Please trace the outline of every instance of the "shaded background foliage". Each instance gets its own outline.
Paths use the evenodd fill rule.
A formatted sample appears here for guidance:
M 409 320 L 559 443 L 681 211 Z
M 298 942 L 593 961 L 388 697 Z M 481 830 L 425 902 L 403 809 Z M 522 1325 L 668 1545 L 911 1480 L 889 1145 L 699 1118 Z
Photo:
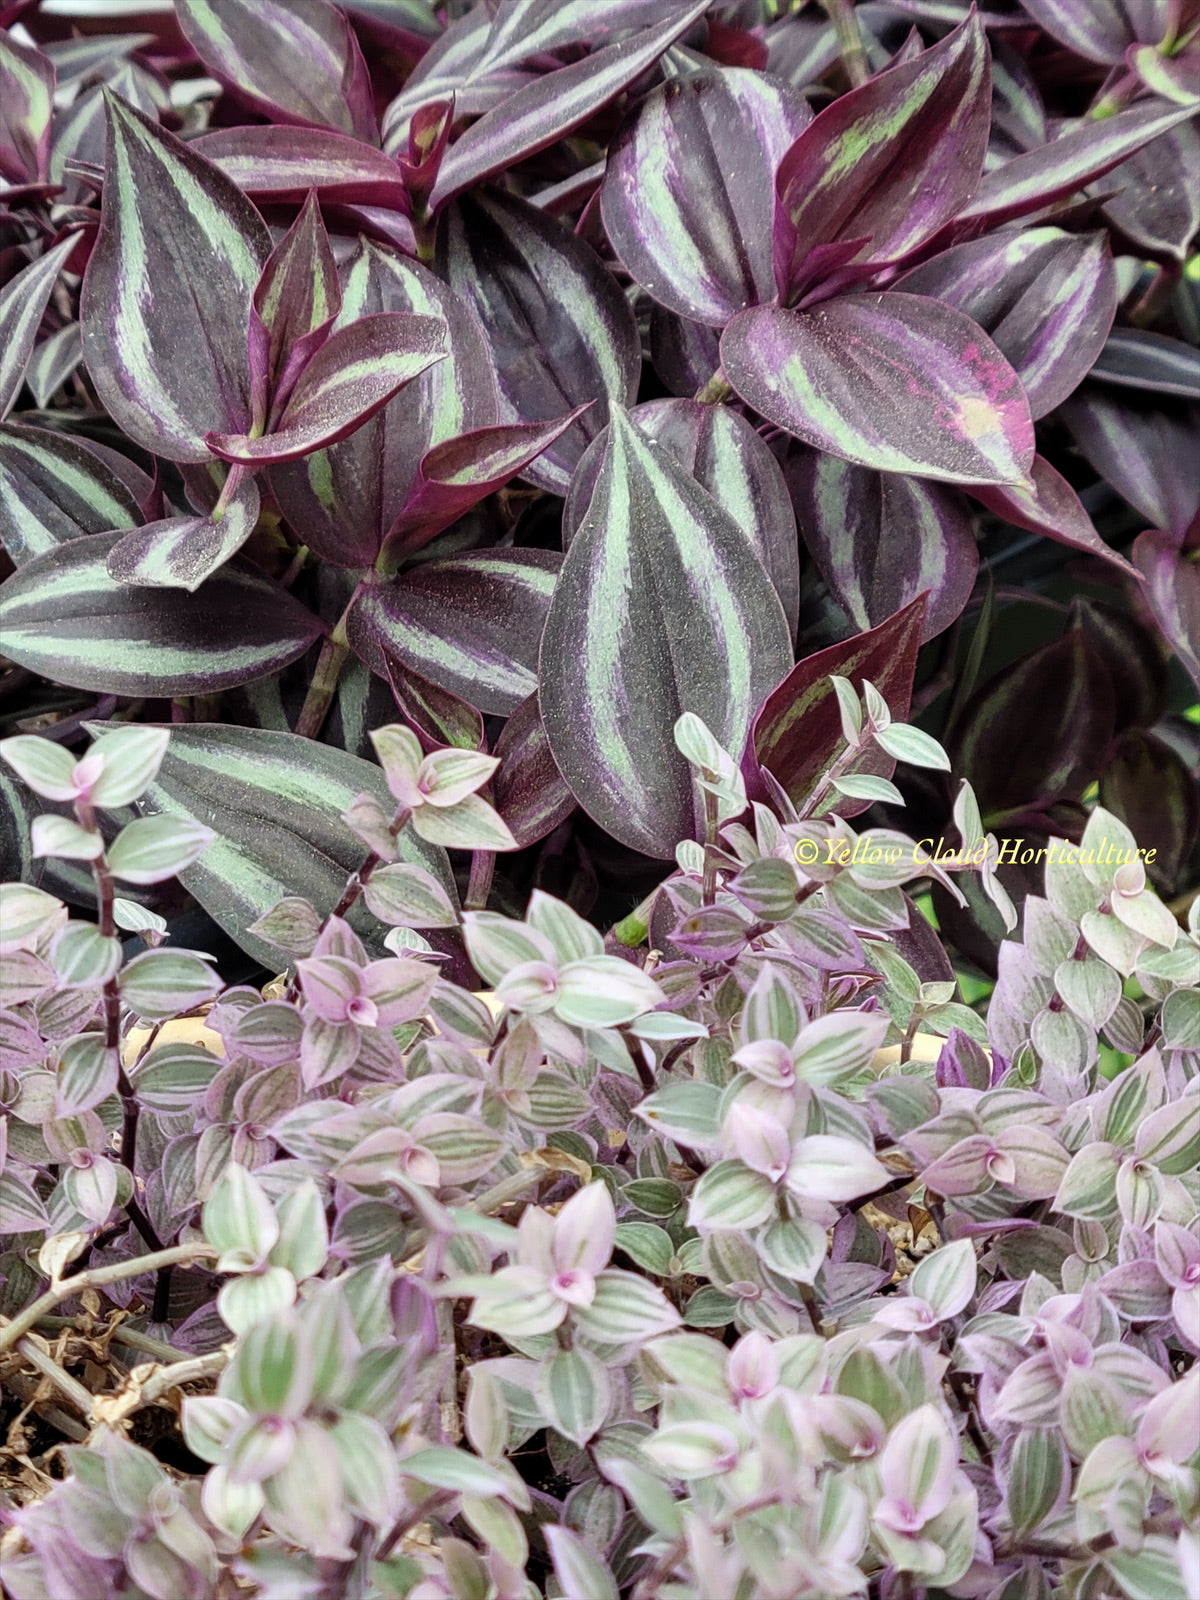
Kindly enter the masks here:
M 976 788 L 987 827 L 1019 849 L 1078 834 L 1095 795 L 1156 851 L 1150 876 L 1168 898 L 1197 882 L 1197 551 L 1195 190 L 1196 18 L 1188 3 L 960 7 L 922 0 L 784 11 L 764 3 L 427 6 L 423 0 L 267 6 L 234 0 L 115 17 L 17 1 L 4 10 L 4 318 L 3 533 L 4 726 L 74 739 L 84 718 L 213 723 L 276 734 L 292 732 L 368 757 L 366 730 L 399 711 L 428 743 L 486 746 L 502 757 L 494 789 L 522 853 L 456 869 L 463 894 L 513 909 L 541 885 L 608 926 L 656 884 L 678 837 L 699 827 L 671 727 L 693 709 L 736 751 L 794 660 L 853 672 L 857 641 L 926 595 L 916 656 L 906 640 L 896 688 Z M 814 707 L 794 716 L 795 679 L 747 756 L 796 797 L 823 738 Z M 957 908 L 937 893 L 945 933 L 964 960 L 991 972 L 999 927 L 983 907 Z M 23 857 L 31 797 L 6 776 L 5 867 L 70 892 L 69 875 Z M 950 779 L 903 780 L 909 829 L 936 839 L 949 824 Z M 241 766 L 240 845 L 260 858 L 270 801 Z M 187 888 L 245 945 L 237 884 L 202 884 Z M 1002 870 L 1017 898 L 1039 883 L 1019 862 Z

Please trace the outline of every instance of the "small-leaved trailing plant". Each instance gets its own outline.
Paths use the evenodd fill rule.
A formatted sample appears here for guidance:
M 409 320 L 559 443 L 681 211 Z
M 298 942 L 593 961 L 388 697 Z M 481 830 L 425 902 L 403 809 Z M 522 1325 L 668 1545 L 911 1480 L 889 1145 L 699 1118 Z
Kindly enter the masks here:
M 4 1583 L 16 1600 L 216 1600 L 237 1594 L 327 1600 L 904 1600 L 1192 1599 L 1200 1573 L 1200 912 L 1183 929 L 1147 884 L 1134 838 L 1097 805 L 1077 846 L 1056 840 L 1041 896 L 1025 899 L 1020 937 L 971 788 L 959 792 L 953 850 L 844 820 L 843 801 L 897 800 L 873 759 L 946 767 L 939 745 L 893 717 L 875 685 L 832 679 L 845 747 L 796 806 L 781 791 L 748 800 L 742 769 L 695 714 L 674 727 L 705 824 L 661 889 L 609 940 L 557 898 L 535 891 L 522 918 L 458 909 L 435 874 L 403 855 L 412 838 L 485 852 L 514 844 L 484 790 L 497 761 L 473 750 L 427 750 L 400 724 L 372 733 L 386 788 L 347 799 L 340 831 L 361 861 L 328 914 L 296 895 L 265 911 L 254 929 L 286 970 L 266 989 L 222 985 L 204 952 L 175 948 L 156 916 L 120 892 L 165 880 L 231 845 L 184 815 L 131 816 L 171 753 L 167 729 L 102 727 L 83 759 L 32 735 L 0 742 L 0 755 L 54 811 L 33 822 L 34 854 L 86 865 L 96 886 L 96 921 L 26 883 L 0 887 L 1 1372 L 18 1404 L 7 1438 L 25 1460 L 36 1427 L 59 1440 L 54 1474 L 25 1505 L 1 1504 Z M 933 931 L 904 890 L 931 878 L 982 884 L 1009 929 L 987 1015 L 963 1002 Z M 481 993 L 450 981 L 426 933 L 459 929 Z

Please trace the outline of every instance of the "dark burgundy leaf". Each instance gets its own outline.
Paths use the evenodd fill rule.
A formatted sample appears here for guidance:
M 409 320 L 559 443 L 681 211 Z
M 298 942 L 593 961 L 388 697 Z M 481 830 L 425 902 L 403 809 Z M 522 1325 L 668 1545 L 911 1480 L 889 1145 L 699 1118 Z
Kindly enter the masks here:
M 705 405 L 691 400 L 649 401 L 630 412 L 640 429 L 667 451 L 731 514 L 748 535 L 779 596 L 793 635 L 798 621 L 800 590 L 796 522 L 787 488 L 775 458 L 740 414 L 726 407 Z M 590 444 L 574 474 L 563 510 L 563 544 L 566 549 L 586 514 L 601 467 L 605 434 Z
M 435 446 L 422 460 L 406 504 L 389 528 L 381 554 L 383 570 L 394 570 L 399 562 L 424 546 L 478 502 L 523 471 L 576 420 L 579 410 L 546 425 L 513 424 L 478 430 Z
M 1105 233 L 1079 235 L 1048 227 L 1003 234 L 954 247 L 901 277 L 895 286 L 913 294 L 931 296 L 962 311 L 987 332 L 1019 376 L 1035 420 L 1050 411 L 1078 386 L 1098 355 L 1111 328 L 1118 301 L 1117 279 Z
M 143 697 L 209 693 L 270 675 L 300 657 L 322 633 L 322 624 L 288 593 L 254 573 L 230 567 L 217 574 L 195 594 L 175 593 L 166 598 L 149 590 L 123 587 L 109 577 L 105 565 L 120 533 L 72 539 L 33 559 L 0 588 L 0 623 L 6 657 L 59 683 L 103 693 Z
M 0 427 L 0 539 L 13 562 L 19 566 L 62 542 L 81 536 L 137 526 L 142 521 L 141 508 L 123 481 L 81 441 L 43 429 L 9 423 Z
M 493 801 L 521 848 L 531 845 L 548 836 L 576 807 L 575 799 L 557 768 L 542 721 L 536 692 L 519 705 L 508 719 L 493 752 L 502 763 L 493 780 Z
M 1194 682 L 1200 689 L 1200 567 L 1194 555 L 1186 557 L 1178 540 L 1163 532 L 1155 530 L 1141 534 L 1134 544 L 1133 561 L 1146 579 L 1146 600 L 1160 628 Z
M 635 401 L 642 351 L 635 320 L 623 293 L 589 247 L 555 220 L 519 198 L 499 191 L 460 199 L 444 213 L 439 234 L 439 262 L 450 286 L 474 309 L 488 336 L 500 386 L 502 422 L 546 423 L 587 402 L 597 402 L 531 466 L 526 476 L 540 487 L 563 495 L 585 446 L 606 424 L 610 400 L 627 406 Z
M 313 190 L 309 192 L 299 217 L 270 256 L 254 293 L 249 330 L 249 347 L 254 416 L 257 426 L 274 425 L 305 363 L 315 349 L 314 336 L 320 339 L 341 306 L 341 288 L 333 255 Z
M 1189 111 L 1157 100 L 1134 105 L 1102 121 L 1080 120 L 1060 131 L 1057 138 L 985 174 L 968 203 L 962 208 L 948 229 L 949 236 L 968 238 L 1061 201 L 1109 171 L 1152 140 L 1188 118 Z
M 1114 327 L 1091 371 L 1090 378 L 1109 384 L 1192 399 L 1200 392 L 1200 351 L 1180 340 L 1150 331 Z
M 1105 385 L 1086 383 L 1062 407 L 1060 412 L 1081 451 L 1096 471 L 1153 525 L 1181 535 L 1200 508 L 1200 478 L 1195 447 L 1200 416 L 1199 406 L 1176 406 L 1167 410 Z
M 270 236 L 256 209 L 219 170 L 142 115 L 109 94 L 107 102 L 110 171 L 105 182 L 101 226 L 84 281 L 81 304 L 84 356 L 93 383 L 114 420 L 139 444 L 174 461 L 197 462 L 208 459 L 205 434 L 246 432 L 251 424 L 247 340 L 250 299 L 270 251 Z
M 1152 881 L 1167 895 L 1174 891 L 1200 828 L 1200 792 L 1193 773 L 1172 747 L 1151 733 L 1134 729 L 1120 736 L 1099 781 L 1099 803 L 1124 821 L 1147 853 L 1147 872 Z
M 244 191 L 261 201 L 301 201 L 314 188 L 325 205 L 334 203 L 387 206 L 407 213 L 408 196 L 397 165 L 380 150 L 358 140 L 325 129 L 252 125 L 214 131 L 193 141 L 191 147 L 216 165 Z
M 452 145 L 442 163 L 429 201 L 436 210 L 467 188 L 540 151 L 574 129 L 611 100 L 658 60 L 664 51 L 707 9 L 708 0 L 694 0 L 669 16 L 628 37 L 523 85 L 488 111 Z
M 232 86 L 243 99 L 279 121 L 326 127 L 373 142 L 378 137 L 370 80 L 357 41 L 343 12 L 326 0 L 177 0 L 176 11 L 181 29 L 202 60 L 218 78 Z
M 971 595 L 979 563 L 972 516 L 958 494 L 942 486 L 852 465 L 829 455 L 798 446 L 788 457 L 787 473 L 801 535 L 835 598 L 859 630 L 878 626 L 923 594 L 928 595 L 921 635 L 922 643 L 944 631 L 959 616 Z
M 806 101 L 795 91 L 759 73 L 734 69 L 668 81 L 643 101 L 629 127 L 610 151 L 601 198 L 602 218 L 611 243 L 627 269 L 655 300 L 687 319 L 721 327 L 737 310 L 775 298 L 771 244 L 775 171 L 781 159 L 813 117 Z
M 963 314 L 928 298 L 905 294 L 843 296 L 803 312 L 763 306 L 739 314 L 724 331 L 721 343 L 723 369 L 738 395 L 770 421 L 809 444 L 863 466 L 955 482 L 1023 482 L 1035 455 L 1028 404 L 1017 376 L 982 330 Z
M 1120 187 L 1120 192 L 1105 205 L 1105 213 L 1116 228 L 1141 249 L 1155 255 L 1165 255 L 1180 262 L 1185 261 L 1200 226 L 1200 188 L 1193 179 L 1200 168 L 1200 135 L 1193 117 L 1156 138 L 1110 172 L 1106 187 Z M 1193 64 L 1193 80 L 1200 76 Z
M 416 733 L 427 751 L 446 746 L 475 750 L 486 749 L 487 743 L 482 715 L 477 709 L 459 697 L 429 681 L 387 650 L 382 650 L 383 665 L 396 702 L 404 718 Z
M 304 365 L 273 430 L 261 436 L 209 433 L 205 439 L 211 451 L 221 459 L 253 465 L 286 462 L 331 446 L 355 431 L 402 388 L 445 357 L 445 324 L 438 318 L 400 313 L 383 313 L 359 319 L 333 330 Z
M 476 319 L 453 291 L 425 268 L 386 249 L 364 242 L 344 273 L 342 310 L 334 327 L 343 327 L 364 316 L 406 313 L 443 320 L 448 357 L 429 368 L 351 436 L 301 462 L 274 466 L 270 473 L 271 487 L 285 515 L 322 560 L 346 567 L 368 567 L 374 564 L 389 526 L 408 500 L 421 458 L 433 446 L 497 422 L 496 386 L 487 347 Z
M 865 240 L 857 254 L 862 261 L 883 262 L 900 258 L 937 232 L 969 200 L 982 173 L 989 126 L 990 74 L 986 38 L 974 12 L 953 33 L 913 61 L 892 68 L 846 94 L 822 111 L 782 160 L 777 177 L 778 204 L 775 240 L 775 272 L 781 296 L 794 295 L 814 280 L 809 260 L 818 247 L 844 241 Z
M 348 631 L 353 650 L 374 670 L 383 674 L 385 650 L 430 680 L 488 713 L 509 714 L 536 688 L 538 648 L 561 558 L 557 552 L 528 550 L 485 551 L 426 562 L 392 583 L 366 589 L 351 613 Z
M 974 786 L 986 828 L 999 827 L 1004 817 L 1045 808 L 1061 800 L 1078 800 L 1098 773 L 1115 725 L 1114 695 L 1108 671 L 1080 628 L 1001 669 L 972 697 L 956 727 L 950 750 L 956 777 L 966 777 Z
M 1032 489 L 1015 485 L 971 485 L 969 493 L 997 515 L 1015 526 L 1040 533 L 1058 542 L 1097 556 L 1130 573 L 1134 571 L 1128 561 L 1108 546 L 1096 530 L 1076 492 L 1041 455 L 1035 457 L 1031 473 Z
M 752 797 L 767 798 L 759 770 L 765 767 L 794 803 L 801 805 L 845 746 L 835 692 L 829 682 L 830 673 L 846 677 L 858 688 L 869 679 L 885 698 L 896 721 L 908 716 L 925 606 L 923 595 L 879 626 L 842 643 L 832 645 L 800 661 L 763 703 L 757 714 L 743 766 Z M 874 746 L 850 770 L 855 773 L 890 777 L 896 763 Z M 834 808 L 841 815 L 854 816 L 868 804 L 844 799 Z

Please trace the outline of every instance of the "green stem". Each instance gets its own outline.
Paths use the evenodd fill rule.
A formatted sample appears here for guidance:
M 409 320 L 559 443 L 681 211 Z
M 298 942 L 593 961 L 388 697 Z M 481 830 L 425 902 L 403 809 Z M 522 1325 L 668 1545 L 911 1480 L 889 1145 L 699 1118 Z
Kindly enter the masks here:
M 702 904 L 711 907 L 715 902 L 718 864 L 717 851 L 717 832 L 719 825 L 719 799 L 710 790 L 704 789 L 705 831 L 704 862 L 702 880 Z
M 119 977 L 115 975 L 106 981 L 102 990 L 105 1030 L 105 1047 L 116 1063 L 118 1090 L 122 1106 L 122 1134 L 119 1160 L 136 1186 L 136 1156 L 139 1104 L 121 1059 Z M 97 897 L 99 932 L 106 937 L 117 938 L 114 910 L 115 883 L 106 855 L 103 851 L 91 862 Z M 131 1194 L 125 1209 L 141 1237 L 152 1251 L 163 1249 L 162 1242 L 135 1195 Z M 94 809 L 85 799 L 75 803 L 76 818 L 82 828 L 96 832 Z
M 1140 79 L 1133 73 L 1127 70 L 1121 70 L 1111 75 L 1101 89 L 1087 113 L 1088 119 L 1103 120 L 1114 115 L 1130 103 L 1141 87 Z
M 295 730 L 299 736 L 312 739 L 317 738 L 323 726 L 333 700 L 342 669 L 349 655 L 346 625 L 351 608 L 361 591 L 358 588 L 327 638 L 323 641 L 317 663 Z
M 852 0 L 821 0 L 822 5 L 834 27 L 843 64 L 852 87 L 857 87 L 865 83 L 870 77 L 870 67 Z
M 697 403 L 712 405 L 718 404 L 733 397 L 734 392 L 722 372 L 719 368 L 696 393 L 694 398 Z

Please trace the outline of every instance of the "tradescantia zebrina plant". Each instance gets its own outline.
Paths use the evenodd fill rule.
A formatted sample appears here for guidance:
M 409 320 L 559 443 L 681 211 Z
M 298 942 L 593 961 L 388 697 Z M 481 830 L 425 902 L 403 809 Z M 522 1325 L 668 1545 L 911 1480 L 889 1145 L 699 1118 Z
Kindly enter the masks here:
M 681 714 L 699 716 L 744 772 L 750 801 L 806 805 L 815 775 L 844 750 L 826 677 L 874 683 L 891 711 L 941 738 L 952 772 L 909 782 L 915 836 L 941 837 L 967 779 L 1015 900 L 1044 888 L 1035 860 L 1053 836 L 1078 841 L 1094 794 L 1140 838 L 1153 886 L 1172 902 L 1197 882 L 1196 724 L 1186 715 L 1200 667 L 1192 431 L 1197 388 L 1195 7 L 1188 1 L 952 5 L 935 0 L 783 6 L 776 0 L 449 0 L 178 0 L 112 28 L 105 0 L 35 3 L 0 8 L 0 166 L 6 229 L 0 261 L 0 614 L 4 733 L 47 732 L 81 755 L 86 723 L 174 724 L 182 730 L 142 806 L 214 828 L 228 843 L 182 871 L 187 897 L 145 885 L 147 909 L 170 918 L 199 904 L 256 963 L 270 964 L 252 922 L 272 899 L 299 896 L 332 911 L 348 861 L 329 824 L 364 787 L 370 729 L 401 719 L 423 744 L 495 758 L 488 795 L 519 849 L 423 860 L 473 908 L 519 910 L 539 887 L 608 928 L 653 890 L 681 838 L 704 839 L 704 811 L 671 732 Z M 5 869 L 79 901 L 87 879 L 25 849 L 37 798 L 5 778 Z M 992 974 L 1003 926 L 974 888 L 964 907 L 935 885 L 943 932 L 975 968 Z M 896 801 L 878 790 L 839 803 L 892 827 Z M 876 745 L 857 776 L 890 778 L 891 755 Z
M 1200 915 L 1183 928 L 1145 881 L 1144 852 L 1114 815 L 1096 806 L 1078 843 L 1051 841 L 1043 897 L 1027 896 L 1020 932 L 970 786 L 960 790 L 949 844 L 847 822 L 842 805 L 896 799 L 878 763 L 945 768 L 937 741 L 893 717 L 878 687 L 823 679 L 845 749 L 814 774 L 804 803 L 749 801 L 745 774 L 703 719 L 686 713 L 672 731 L 703 821 L 643 916 L 652 949 L 623 953 L 560 899 L 536 890 L 520 918 L 460 909 L 431 849 L 511 850 L 513 839 L 482 792 L 498 771 L 494 756 L 423 746 L 403 724 L 372 730 L 378 775 L 325 826 L 330 858 L 353 862 L 329 913 L 292 894 L 250 929 L 284 971 L 265 988 L 223 985 L 206 955 L 169 942 L 162 918 L 127 896 L 219 857 L 230 841 L 178 814 L 128 815 L 188 753 L 189 729 L 102 728 L 82 758 L 32 735 L 3 741 L 0 756 L 43 801 L 30 848 L 92 876 L 98 920 L 23 882 L 1 886 L 0 1360 L 16 1474 L 4 1480 L 0 1558 L 14 1600 L 314 1595 L 372 1600 L 665 1600 L 1043 1596 L 1057 1589 L 1134 1600 L 1190 1600 L 1200 1560 Z M 906 887 L 934 876 L 951 898 L 976 884 L 1008 928 L 991 1005 L 969 1005 Z M 423 932 L 459 928 L 481 992 L 452 981 Z

